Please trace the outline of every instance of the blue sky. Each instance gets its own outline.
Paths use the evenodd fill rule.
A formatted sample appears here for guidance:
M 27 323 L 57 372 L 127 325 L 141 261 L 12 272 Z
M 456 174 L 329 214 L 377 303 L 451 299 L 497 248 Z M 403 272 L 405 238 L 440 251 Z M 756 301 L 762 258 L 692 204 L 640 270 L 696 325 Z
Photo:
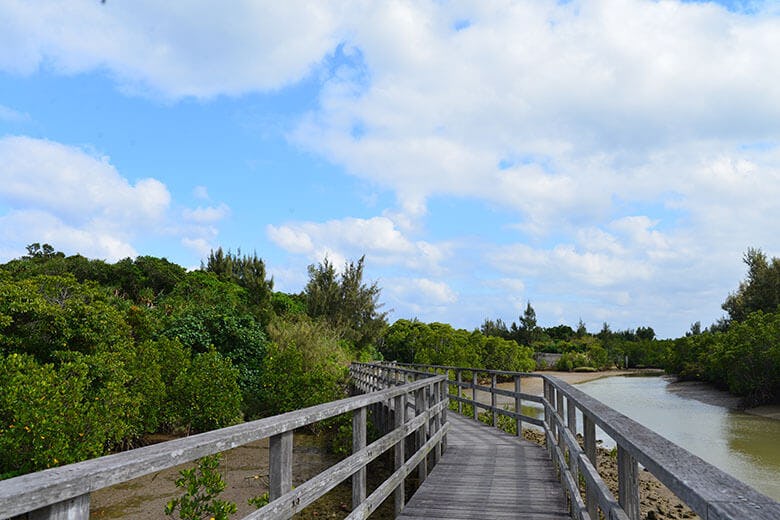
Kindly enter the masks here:
M 298 292 L 306 282 L 306 266 L 327 256 L 338 265 L 366 254 L 366 277 L 379 282 L 391 319 L 416 317 L 474 329 L 487 317 L 514 321 L 530 300 L 543 326 L 583 321 L 594 331 L 607 321 L 613 329 L 652 326 L 662 338 L 682 335 L 695 320 L 707 325 L 722 315 L 720 304 L 745 275 L 740 256 L 751 246 L 780 257 L 780 235 L 776 223 L 780 200 L 780 12 L 776 2 L 693 2 L 628 0 L 552 1 L 233 2 L 228 10 L 211 3 L 83 1 L 0 2 L 0 262 L 20 256 L 30 242 L 49 242 L 59 250 L 114 261 L 131 255 L 157 255 L 193 268 L 215 247 L 259 253 L 281 291 Z

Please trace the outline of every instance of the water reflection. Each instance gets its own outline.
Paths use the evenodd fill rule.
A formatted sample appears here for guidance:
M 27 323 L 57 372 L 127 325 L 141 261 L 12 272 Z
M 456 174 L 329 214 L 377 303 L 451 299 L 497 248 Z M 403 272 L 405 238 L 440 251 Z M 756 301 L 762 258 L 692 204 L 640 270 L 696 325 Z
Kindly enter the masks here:
M 670 391 L 670 382 L 665 378 L 609 377 L 577 385 L 582 390 L 695 454 L 705 460 L 775 499 L 780 499 L 780 421 L 765 418 L 733 410 L 721 404 L 723 396 L 720 392 L 706 388 L 697 388 L 695 397 L 687 397 L 686 393 L 673 386 Z M 605 446 L 614 445 L 609 438 L 605 438 Z

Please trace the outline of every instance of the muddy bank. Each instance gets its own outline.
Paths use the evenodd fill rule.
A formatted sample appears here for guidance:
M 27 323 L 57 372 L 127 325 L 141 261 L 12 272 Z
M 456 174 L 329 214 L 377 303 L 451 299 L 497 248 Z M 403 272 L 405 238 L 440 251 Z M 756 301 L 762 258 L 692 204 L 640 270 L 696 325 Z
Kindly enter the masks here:
M 739 397 L 735 396 L 724 390 L 719 389 L 709 383 L 698 381 L 678 381 L 672 376 L 667 376 L 670 382 L 667 388 L 670 392 L 676 393 L 683 397 L 694 399 L 709 405 L 725 407 L 731 410 L 738 410 L 755 415 L 775 420 L 780 420 L 780 404 L 763 405 L 751 408 L 744 408 Z
M 765 405 L 756 407 L 743 410 L 749 414 L 757 415 L 763 417 L 780 421 L 780 405 Z
M 164 510 L 166 502 L 183 494 L 175 485 L 180 469 L 193 467 L 196 463 L 189 463 L 95 492 L 91 496 L 91 518 L 98 519 L 128 518 L 146 520 L 161 520 L 178 518 L 178 515 L 166 516 Z M 219 469 L 228 486 L 219 498 L 237 503 L 237 514 L 232 518 L 242 518 L 257 509 L 247 504 L 247 499 L 261 495 L 268 491 L 268 465 L 269 443 L 267 438 L 223 453 Z M 294 439 L 293 462 L 293 486 L 308 480 L 338 462 L 339 458 L 328 453 L 324 436 L 296 432 Z M 294 518 L 322 518 L 335 519 L 345 518 L 351 509 L 351 485 L 348 479 Z M 380 463 L 369 466 L 369 489 L 373 489 L 371 479 L 384 471 Z M 383 519 L 392 518 L 392 502 L 389 506 L 378 512 L 376 518 Z
M 733 395 L 726 391 L 719 389 L 708 383 L 699 381 L 679 381 L 673 376 L 665 376 L 670 382 L 666 388 L 669 392 L 677 394 L 684 398 L 693 399 L 709 405 L 724 407 L 733 410 L 737 410 L 741 409 L 741 399 Z

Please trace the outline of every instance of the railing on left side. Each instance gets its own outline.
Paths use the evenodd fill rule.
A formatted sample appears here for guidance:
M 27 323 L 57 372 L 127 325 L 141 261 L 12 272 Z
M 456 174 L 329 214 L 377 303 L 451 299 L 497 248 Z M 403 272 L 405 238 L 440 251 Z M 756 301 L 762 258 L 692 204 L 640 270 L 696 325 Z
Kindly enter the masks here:
M 291 517 L 342 482 L 352 477 L 353 509 L 348 519 L 365 518 L 392 493 L 401 498 L 395 507 L 403 509 L 403 480 L 440 446 L 449 426 L 440 420 L 447 407 L 444 377 L 423 377 L 415 381 L 394 385 L 384 390 L 372 392 L 226 428 L 0 481 L 0 518 L 28 513 L 29 520 L 88 520 L 91 492 L 265 438 L 270 438 L 269 475 L 270 504 L 248 515 L 243 519 L 285 519 Z M 292 490 L 292 454 L 294 430 L 351 411 L 353 415 L 353 454 Z M 366 445 L 366 415 L 368 407 L 391 401 L 395 409 L 406 411 L 408 402 L 414 402 L 414 414 L 395 413 L 393 428 L 373 443 Z M 366 496 L 366 465 L 391 448 L 395 448 L 396 462 L 393 474 L 370 495 Z M 403 450 L 405 438 L 414 434 L 420 441 L 407 457 Z M 363 386 L 365 370 L 360 367 L 352 367 L 358 385 Z M 429 425 L 436 420 L 441 427 L 432 431 Z

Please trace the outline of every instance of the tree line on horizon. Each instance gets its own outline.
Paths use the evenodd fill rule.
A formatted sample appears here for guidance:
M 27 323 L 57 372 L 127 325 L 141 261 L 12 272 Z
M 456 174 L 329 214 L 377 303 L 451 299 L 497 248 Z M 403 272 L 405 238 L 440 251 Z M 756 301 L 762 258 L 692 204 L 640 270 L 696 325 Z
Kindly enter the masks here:
M 544 328 L 537 325 L 535 312 L 529 302 L 519 321 L 508 326 L 500 320 L 486 319 L 481 327 L 482 333 L 514 340 L 537 351 L 563 354 L 554 367 L 560 370 L 571 370 L 580 366 L 600 369 L 612 367 L 632 368 L 639 367 L 658 367 L 682 379 L 706 381 L 741 397 L 745 407 L 780 402 L 780 259 L 767 257 L 760 249 L 751 248 L 742 256 L 747 268 L 747 276 L 721 305 L 727 314 L 705 329 L 696 321 L 681 338 L 658 340 L 652 327 L 612 331 L 606 322 L 596 334 L 589 334 L 581 320 L 575 330 L 565 324 Z

